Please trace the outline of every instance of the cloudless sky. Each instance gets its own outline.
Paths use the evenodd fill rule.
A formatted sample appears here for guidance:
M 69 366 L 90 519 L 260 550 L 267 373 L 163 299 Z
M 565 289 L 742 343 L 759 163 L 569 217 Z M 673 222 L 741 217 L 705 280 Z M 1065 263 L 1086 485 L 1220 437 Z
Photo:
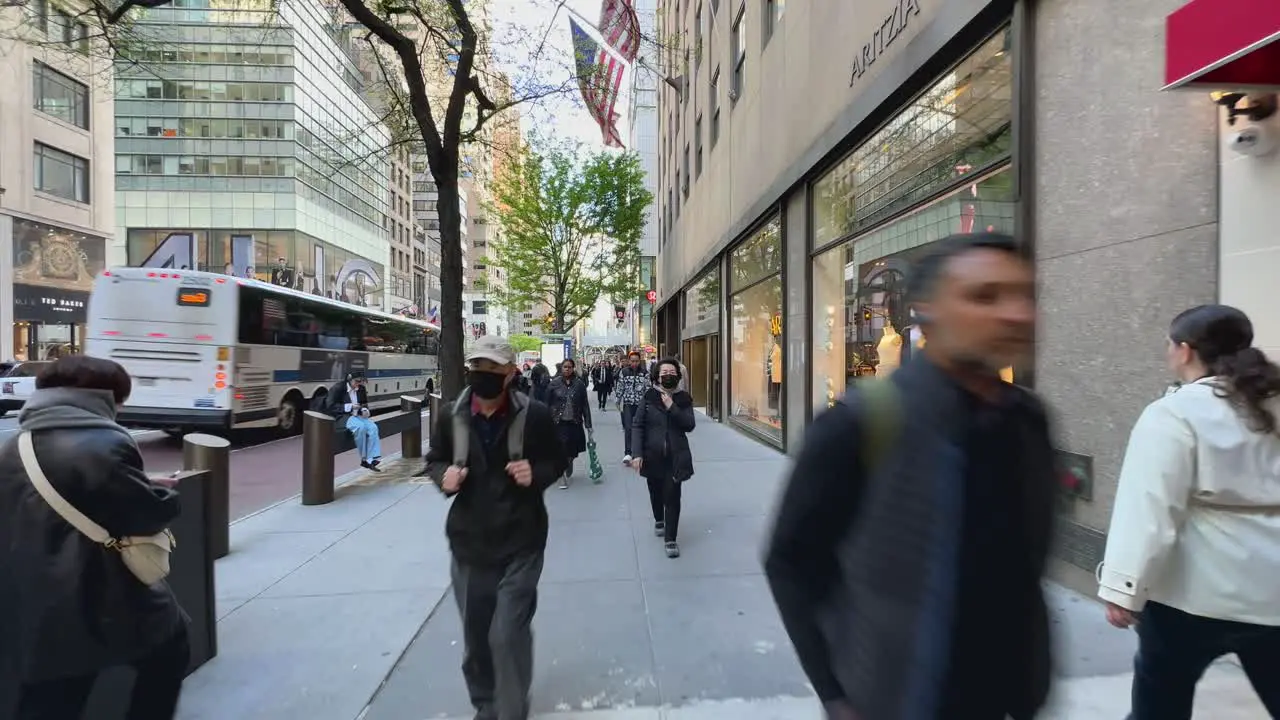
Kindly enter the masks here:
M 569 22 L 570 18 L 593 25 L 598 23 L 602 0 L 489 0 L 491 17 L 494 27 L 494 48 L 500 63 L 512 77 L 518 91 L 522 88 L 557 86 L 568 83 L 569 90 L 521 105 L 522 127 L 526 136 L 536 133 L 565 140 L 581 142 L 587 148 L 594 150 L 603 148 L 601 129 L 591 117 L 574 82 L 574 58 Z M 625 144 L 628 140 L 628 115 L 631 75 L 629 71 L 624 74 L 622 93 L 615 110 L 619 115 L 617 129 Z

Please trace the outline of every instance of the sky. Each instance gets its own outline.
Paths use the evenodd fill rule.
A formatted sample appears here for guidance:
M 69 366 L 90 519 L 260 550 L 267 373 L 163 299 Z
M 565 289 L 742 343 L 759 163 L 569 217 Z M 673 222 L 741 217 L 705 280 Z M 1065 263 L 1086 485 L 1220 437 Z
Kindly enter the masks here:
M 544 86 L 571 84 L 568 91 L 521 106 L 523 132 L 527 137 L 532 133 L 552 136 L 557 139 L 580 142 L 588 149 L 596 150 L 604 148 L 601 131 L 584 106 L 576 84 L 572 84 L 574 59 L 569 23 L 574 11 L 579 25 L 598 23 L 602 0 L 490 0 L 490 11 L 494 26 L 495 49 L 500 61 L 519 84 L 536 82 Z M 618 103 L 618 133 L 625 143 L 628 139 L 628 105 L 631 76 L 629 71 L 623 76 L 623 94 Z

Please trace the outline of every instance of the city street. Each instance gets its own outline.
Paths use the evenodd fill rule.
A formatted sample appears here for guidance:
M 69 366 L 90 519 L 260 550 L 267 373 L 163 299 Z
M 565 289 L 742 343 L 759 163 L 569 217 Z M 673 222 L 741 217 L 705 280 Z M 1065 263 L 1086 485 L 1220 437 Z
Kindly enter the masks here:
M 298 494 L 301 490 L 302 468 L 302 437 L 278 438 L 266 431 L 237 432 L 232 435 L 230 478 L 230 518 L 241 518 Z M 182 445 L 180 440 L 171 438 L 161 431 L 131 430 L 142 454 L 146 471 L 153 474 L 165 474 L 182 468 Z M 352 450 L 335 458 L 335 475 L 339 476 L 359 468 L 359 458 Z M 0 442 L 7 440 L 17 429 L 16 412 L 0 419 Z M 400 437 L 396 436 L 383 439 L 383 455 L 390 456 L 400 453 Z M 423 412 L 423 437 L 428 436 L 427 413 Z
M 600 486 L 581 479 L 568 489 L 547 491 L 552 528 L 535 623 L 537 653 L 533 700 L 536 718 L 564 720 L 808 720 L 819 716 L 816 700 L 797 664 L 761 574 L 758 556 L 769 512 L 788 463 L 780 454 L 704 417 L 691 439 L 698 474 L 685 488 L 681 559 L 668 560 L 653 533 L 642 480 L 620 465 L 621 439 L 617 414 L 596 413 L 597 437 L 607 476 Z M 449 504 L 431 487 L 411 477 L 418 463 L 401 462 L 379 476 L 352 472 L 334 504 L 311 508 L 289 501 L 232 526 L 232 553 L 217 565 L 220 655 L 188 679 L 179 716 L 185 720 L 233 718 L 240 720 L 389 720 L 472 717 L 459 668 L 462 651 L 457 613 L 449 588 L 449 556 L 441 527 Z M 1058 641 L 1059 680 L 1049 720 L 1093 720 L 1125 716 L 1134 634 L 1109 628 L 1095 600 L 1049 585 L 1048 589 Z M 1220 662 L 1201 683 L 1197 718 L 1248 720 L 1266 718 L 1236 665 Z

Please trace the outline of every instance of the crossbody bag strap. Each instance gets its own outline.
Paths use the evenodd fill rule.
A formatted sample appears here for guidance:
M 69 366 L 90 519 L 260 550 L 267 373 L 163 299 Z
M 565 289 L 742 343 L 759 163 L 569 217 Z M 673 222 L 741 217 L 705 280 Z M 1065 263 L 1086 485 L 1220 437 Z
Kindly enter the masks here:
M 111 544 L 113 540 L 108 531 L 90 519 L 64 499 L 51 485 L 39 464 L 30 432 L 21 432 L 18 441 L 20 457 L 29 480 L 41 496 L 52 509 L 74 528 L 94 542 L 105 545 Z

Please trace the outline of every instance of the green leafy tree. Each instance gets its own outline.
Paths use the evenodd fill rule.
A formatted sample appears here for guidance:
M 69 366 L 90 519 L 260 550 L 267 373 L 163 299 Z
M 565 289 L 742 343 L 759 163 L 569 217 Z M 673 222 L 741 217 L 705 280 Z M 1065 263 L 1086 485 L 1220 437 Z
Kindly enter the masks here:
M 512 334 L 508 339 L 514 350 L 517 352 L 540 351 L 543 342 L 538 338 L 529 335 L 521 334 Z
M 487 262 L 506 271 L 505 305 L 522 312 L 542 302 L 551 308 L 552 333 L 562 333 L 593 312 L 601 297 L 628 302 L 642 292 L 639 276 L 639 243 L 653 195 L 644 186 L 644 174 L 637 154 L 605 151 L 585 154 L 570 148 L 552 146 L 541 150 L 525 146 L 507 171 L 494 178 L 491 209 L 502 227 Z

